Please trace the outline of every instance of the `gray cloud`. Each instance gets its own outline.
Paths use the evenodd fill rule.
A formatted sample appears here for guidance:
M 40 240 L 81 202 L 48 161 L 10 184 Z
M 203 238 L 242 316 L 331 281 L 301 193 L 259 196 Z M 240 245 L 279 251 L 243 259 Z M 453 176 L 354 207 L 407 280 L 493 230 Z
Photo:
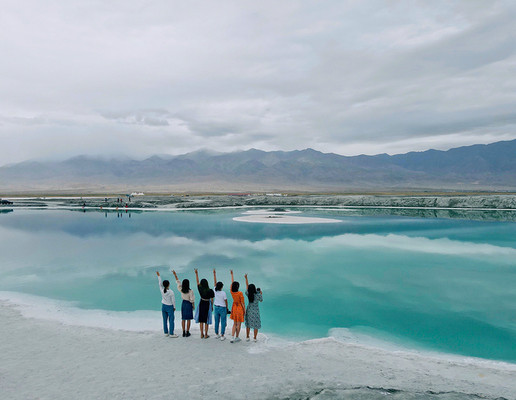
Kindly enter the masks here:
M 49 123 L 48 119 L 42 116 L 26 117 L 8 117 L 0 116 L 0 124 L 4 124 L 25 125 L 41 125 Z
M 105 118 L 116 121 L 120 123 L 136 125 L 159 126 L 170 126 L 169 120 L 173 120 L 175 119 L 172 114 L 165 110 L 155 109 L 156 110 L 148 109 L 150 110 L 126 111 L 122 112 L 118 111 L 107 111 L 99 113 Z
M 345 154 L 395 152 L 440 148 L 516 138 L 516 79 L 514 72 L 516 53 L 513 24 L 516 14 L 514 1 L 421 1 L 411 2 L 384 0 L 311 2 L 293 1 L 248 3 L 201 1 L 195 6 L 181 2 L 131 0 L 123 2 L 94 1 L 86 3 L 30 0 L 23 2 L 5 1 L 0 18 L 0 53 L 8 55 L 0 65 L 0 142 L 0 164 L 38 157 L 63 157 L 79 154 L 105 154 L 122 153 L 142 157 L 156 153 L 179 153 L 204 148 L 226 151 L 255 147 L 267 150 L 311 148 Z

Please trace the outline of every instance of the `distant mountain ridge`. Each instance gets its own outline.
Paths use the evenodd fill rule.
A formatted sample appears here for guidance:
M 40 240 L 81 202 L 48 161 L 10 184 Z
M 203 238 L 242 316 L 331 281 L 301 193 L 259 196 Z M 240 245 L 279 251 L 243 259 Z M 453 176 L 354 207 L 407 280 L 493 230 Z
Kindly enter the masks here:
M 201 151 L 175 156 L 157 155 L 141 160 L 134 160 L 127 157 L 109 158 L 78 156 L 59 162 L 45 162 L 31 161 L 0 167 L 0 193 L 19 191 L 70 190 L 84 190 L 133 189 L 164 191 L 187 190 L 207 191 L 272 190 L 339 191 L 354 190 L 423 189 L 462 190 L 516 190 L 516 140 L 482 145 L 465 146 L 444 151 L 432 150 L 395 155 L 382 154 L 371 156 L 344 156 L 332 153 L 324 153 L 311 149 L 288 151 L 265 151 L 254 149 L 230 153 L 216 153 Z

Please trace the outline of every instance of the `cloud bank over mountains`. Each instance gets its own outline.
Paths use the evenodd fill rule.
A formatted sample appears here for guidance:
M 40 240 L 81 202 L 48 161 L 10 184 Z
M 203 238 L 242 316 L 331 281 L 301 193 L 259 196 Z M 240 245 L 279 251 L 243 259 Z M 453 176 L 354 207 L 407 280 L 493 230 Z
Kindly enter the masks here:
M 0 164 L 35 158 L 65 158 L 79 154 L 127 154 L 135 157 L 156 154 L 180 154 L 204 148 L 227 152 L 240 149 L 289 150 L 311 147 L 321 151 L 349 155 L 360 154 L 397 153 L 432 148 L 443 149 L 476 143 L 487 143 L 516 138 L 516 45 L 513 25 L 516 15 L 516 4 L 512 1 L 438 1 L 397 2 L 385 0 L 310 2 L 306 1 L 258 2 L 93 1 L 87 2 L 4 1 L 0 21 L 0 51 L 6 56 L 0 64 Z

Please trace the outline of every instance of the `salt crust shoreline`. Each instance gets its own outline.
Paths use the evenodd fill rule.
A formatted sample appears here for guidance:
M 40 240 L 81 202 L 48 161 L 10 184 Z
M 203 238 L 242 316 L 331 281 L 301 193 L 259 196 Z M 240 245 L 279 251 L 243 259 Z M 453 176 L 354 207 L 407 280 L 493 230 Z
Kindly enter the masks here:
M 1 206 L 0 209 L 40 210 L 74 210 L 105 211 L 147 211 L 159 211 L 163 212 L 178 211 L 193 211 L 214 210 L 237 209 L 269 209 L 277 207 L 285 207 L 299 209 L 317 209 L 329 211 L 349 211 L 363 209 L 410 210 L 429 210 L 472 211 L 503 211 L 514 212 L 516 209 L 512 208 L 473 207 L 429 207 L 407 206 L 370 206 L 348 205 L 339 206 L 331 205 L 290 205 L 273 204 L 269 205 L 246 205 L 224 206 L 192 207 L 177 207 L 173 205 L 161 207 L 144 208 L 142 207 L 104 207 L 101 209 L 95 206 L 73 206 L 65 205 L 61 206 L 57 205 L 13 206 Z M 9 200 L 8 197 L 3 199 Z
M 425 393 L 430 392 L 457 392 L 495 398 L 516 399 L 516 365 L 471 359 L 448 360 L 409 352 L 391 351 L 351 344 L 342 344 L 330 338 L 313 340 L 281 347 L 264 349 L 265 345 L 242 342 L 234 344 L 213 339 L 201 340 L 197 334 L 187 339 L 170 339 L 157 332 L 132 332 L 66 325 L 53 321 L 22 317 L 17 307 L 5 301 L 0 301 L 0 379 L 3 399 L 86 399 L 99 398 L 122 399 L 151 399 L 174 398 L 205 399 L 340 398 L 347 388 L 365 387 L 394 389 Z

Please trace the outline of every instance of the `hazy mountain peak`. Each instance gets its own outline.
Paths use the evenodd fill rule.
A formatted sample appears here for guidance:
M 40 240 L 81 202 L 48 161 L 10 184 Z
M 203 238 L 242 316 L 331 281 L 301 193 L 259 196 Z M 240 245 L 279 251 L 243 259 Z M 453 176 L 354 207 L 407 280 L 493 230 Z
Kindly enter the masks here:
M 195 151 L 176 156 L 173 158 L 184 159 L 189 159 L 196 160 L 205 159 L 211 157 L 213 157 L 224 154 L 224 153 L 219 152 L 214 150 L 201 148 Z
M 254 148 L 247 149 L 249 150 L 244 151 L 244 153 L 251 154 L 261 154 L 266 153 L 265 151 Z M 235 152 L 238 153 L 240 152 Z

